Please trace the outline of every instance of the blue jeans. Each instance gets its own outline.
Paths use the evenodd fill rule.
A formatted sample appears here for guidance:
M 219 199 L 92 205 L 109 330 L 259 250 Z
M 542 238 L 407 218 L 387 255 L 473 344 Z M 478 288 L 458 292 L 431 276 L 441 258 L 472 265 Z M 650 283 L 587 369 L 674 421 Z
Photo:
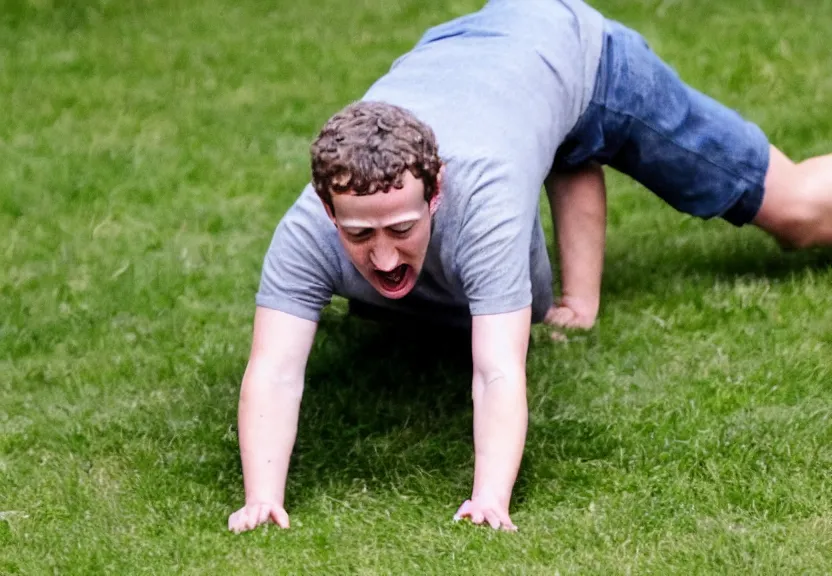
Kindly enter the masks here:
M 737 226 L 749 223 L 755 216 L 762 202 L 765 178 L 769 160 L 769 142 L 761 130 L 732 110 L 686 85 L 673 70 L 653 53 L 642 36 L 621 24 L 607 20 L 604 43 L 592 101 L 559 149 L 555 161 L 555 170 L 571 170 L 591 161 L 608 165 L 632 177 L 680 212 L 703 218 L 721 217 Z

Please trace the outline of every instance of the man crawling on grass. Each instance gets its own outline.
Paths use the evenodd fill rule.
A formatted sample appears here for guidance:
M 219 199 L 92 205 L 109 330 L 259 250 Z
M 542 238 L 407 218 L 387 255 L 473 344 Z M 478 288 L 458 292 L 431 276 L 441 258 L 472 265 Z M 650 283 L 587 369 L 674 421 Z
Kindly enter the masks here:
M 703 218 L 720 217 L 735 225 L 753 224 L 770 233 L 780 244 L 797 247 L 832 243 L 832 158 L 822 157 L 795 164 L 774 148 L 756 125 L 684 84 L 636 32 L 606 18 L 579 0 L 491 0 L 482 10 L 431 29 L 359 100 L 328 120 L 312 147 L 312 181 L 278 225 L 264 264 L 256 308 L 251 355 L 242 384 L 239 411 L 239 434 L 245 486 L 245 506 L 229 517 L 229 529 L 239 533 L 269 521 L 289 527 L 283 494 L 296 431 L 305 369 L 321 311 L 337 293 L 364 310 L 465 323 L 471 328 L 475 463 L 472 490 L 454 516 L 514 531 L 508 509 L 524 446 L 527 424 L 525 365 L 531 323 L 590 328 L 598 311 L 605 236 L 606 199 L 602 165 L 608 165 L 634 178 L 679 211 Z M 559 248 L 562 296 L 554 302 L 550 262 L 539 217 L 540 186 L 547 190 Z

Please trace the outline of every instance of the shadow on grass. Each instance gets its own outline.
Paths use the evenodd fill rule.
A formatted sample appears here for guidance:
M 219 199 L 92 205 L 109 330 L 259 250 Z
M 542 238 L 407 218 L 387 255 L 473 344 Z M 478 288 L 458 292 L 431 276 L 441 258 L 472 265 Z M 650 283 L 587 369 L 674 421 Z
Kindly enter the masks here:
M 298 432 L 287 485 L 287 498 L 297 507 L 325 493 L 334 498 L 346 498 L 365 487 L 373 491 L 418 494 L 432 499 L 463 498 L 469 494 L 474 470 L 472 427 L 470 331 L 424 326 L 391 326 L 334 314 L 324 314 L 309 363 Z M 602 459 L 617 449 L 608 429 L 591 421 L 544 417 L 545 424 L 529 428 L 529 442 L 514 493 L 514 503 L 521 504 L 527 491 L 538 483 L 558 476 L 558 480 L 570 484 L 572 476 L 559 478 L 558 461 Z M 232 481 L 226 486 L 229 502 L 238 503 L 242 483 L 238 448 L 234 437 L 223 441 L 220 474 Z M 568 396 L 570 387 L 554 386 Z M 584 485 L 587 478 L 573 479 Z M 217 478 L 216 472 L 203 478 Z M 556 380 L 569 377 L 553 375 Z
M 655 248 L 640 250 L 636 259 L 631 256 L 618 258 L 613 254 L 608 257 L 603 290 L 608 297 L 618 297 L 636 293 L 661 296 L 667 286 L 666 279 L 687 280 L 694 284 L 706 286 L 715 282 L 733 282 L 743 280 L 767 279 L 773 282 L 783 282 L 809 273 L 828 270 L 832 264 L 832 249 L 826 248 L 792 251 L 783 251 L 771 240 L 763 236 L 759 239 L 740 238 L 736 243 L 707 245 L 699 249 L 667 242 L 660 250 Z
M 297 502 L 313 495 L 323 486 L 336 494 L 356 485 L 433 494 L 445 493 L 454 498 L 465 498 L 470 490 L 474 468 L 472 403 L 470 396 L 472 368 L 469 331 L 419 325 L 384 325 L 348 317 L 330 317 L 321 324 L 319 341 L 309 367 L 300 426 L 288 489 L 293 491 Z M 529 429 L 527 447 L 513 496 L 516 505 L 522 503 L 528 490 L 535 488 L 537 482 L 557 478 L 558 482 L 586 484 L 586 477 L 561 476 L 559 462 L 602 459 L 616 451 L 618 444 L 607 427 L 590 419 L 557 418 L 545 416 Z M 570 386 L 561 386 L 558 380 L 569 378 L 567 374 L 552 374 L 550 384 L 560 397 L 554 403 L 569 402 Z M 549 346 L 538 346 L 532 341 L 529 354 L 554 353 Z M 530 389 L 530 405 L 541 391 Z M 421 481 L 426 475 L 431 478 L 426 486 Z
M 327 315 L 322 320 L 307 370 L 307 380 L 289 486 L 299 497 L 322 486 L 350 486 L 354 484 L 384 486 L 394 484 L 403 491 L 425 474 L 445 478 L 454 476 L 458 470 L 467 468 L 472 459 L 470 381 L 471 375 L 470 332 L 419 325 L 386 325 L 350 317 Z

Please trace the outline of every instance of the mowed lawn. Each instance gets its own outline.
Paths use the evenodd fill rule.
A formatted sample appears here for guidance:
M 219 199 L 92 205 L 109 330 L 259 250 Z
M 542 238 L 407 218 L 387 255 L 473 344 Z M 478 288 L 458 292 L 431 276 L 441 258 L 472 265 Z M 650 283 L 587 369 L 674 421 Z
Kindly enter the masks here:
M 759 231 L 683 217 L 625 179 L 610 172 L 609 244 L 602 310 L 597 328 L 559 344 L 535 327 L 528 365 L 530 424 L 526 453 L 512 508 L 518 534 L 499 533 L 450 520 L 469 493 L 473 467 L 469 345 L 459 335 L 384 329 L 347 318 L 342 300 L 325 314 L 313 352 L 286 502 L 294 527 L 234 535 L 226 531 L 227 516 L 244 503 L 236 428 L 236 399 L 247 356 L 260 265 L 276 223 L 308 179 L 308 145 L 325 118 L 362 93 L 429 26 L 480 7 L 478 0 L 272 0 L 0 0 L 0 574 L 824 574 L 832 569 L 832 279 L 830 251 L 783 253 Z M 832 150 L 832 69 L 824 24 L 832 21 L 830 1 L 598 0 L 595 6 L 643 32 L 655 50 L 695 86 L 748 114 L 796 159 Z

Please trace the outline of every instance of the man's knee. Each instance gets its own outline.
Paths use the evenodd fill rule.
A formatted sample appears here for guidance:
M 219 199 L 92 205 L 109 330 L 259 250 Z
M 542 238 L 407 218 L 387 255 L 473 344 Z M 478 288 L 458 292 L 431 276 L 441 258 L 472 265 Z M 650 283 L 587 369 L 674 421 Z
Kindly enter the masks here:
M 794 164 L 782 160 L 773 164 L 766 180 L 766 187 L 761 207 L 753 223 L 773 235 L 785 249 L 801 249 L 825 242 L 824 238 L 832 228 L 830 205 L 832 191 L 824 190 L 826 183 L 819 176 L 811 163 Z
M 793 202 L 780 212 L 769 226 L 764 227 L 775 237 L 784 249 L 804 249 L 822 243 L 822 230 L 824 223 L 822 213 L 816 205 L 812 194 L 803 192 L 804 190 L 796 187 L 792 198 Z
M 810 214 L 800 214 L 793 217 L 791 221 L 781 229 L 782 230 L 774 235 L 783 250 L 798 250 L 808 248 L 818 244 L 814 220 Z

